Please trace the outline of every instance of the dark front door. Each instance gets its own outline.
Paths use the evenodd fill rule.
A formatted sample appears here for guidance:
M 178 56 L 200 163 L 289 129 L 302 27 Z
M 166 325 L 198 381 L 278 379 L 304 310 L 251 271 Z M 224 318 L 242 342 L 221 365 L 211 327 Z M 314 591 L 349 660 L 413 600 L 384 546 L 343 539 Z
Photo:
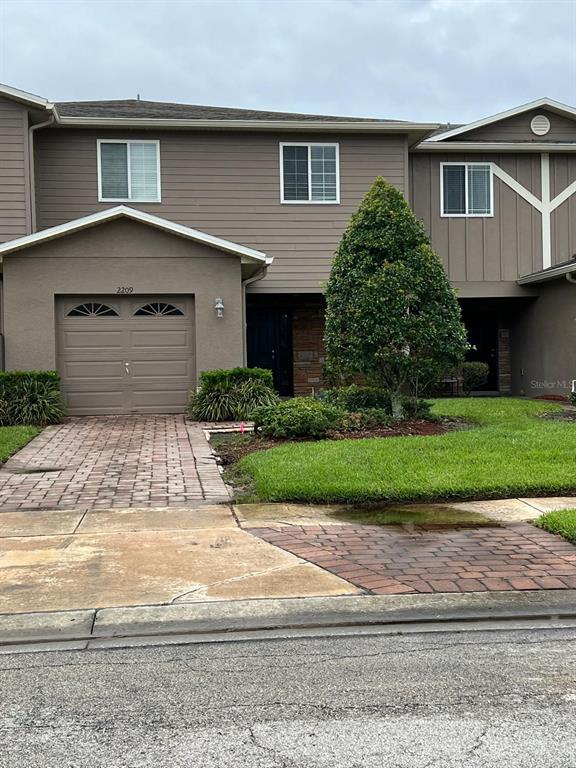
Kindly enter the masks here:
M 494 392 L 498 390 L 498 317 L 495 312 L 485 311 L 463 311 L 463 318 L 468 334 L 468 340 L 472 347 L 465 358 L 470 361 L 478 361 L 487 363 L 489 367 L 488 381 L 479 391 L 490 391 Z
M 249 367 L 259 367 L 272 370 L 275 386 L 280 395 L 289 396 L 293 394 L 292 332 L 292 317 L 290 311 L 280 308 L 258 307 L 247 307 L 247 359 Z

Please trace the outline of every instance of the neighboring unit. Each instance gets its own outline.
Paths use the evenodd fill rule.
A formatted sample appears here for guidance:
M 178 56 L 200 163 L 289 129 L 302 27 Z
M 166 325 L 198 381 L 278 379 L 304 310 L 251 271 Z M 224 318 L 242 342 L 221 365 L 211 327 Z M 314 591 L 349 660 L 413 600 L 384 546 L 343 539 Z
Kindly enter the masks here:
M 305 394 L 322 386 L 323 287 L 342 231 L 376 176 L 382 176 L 401 189 L 426 227 L 459 296 L 473 349 L 469 357 L 490 363 L 489 391 L 532 395 L 566 394 L 576 373 L 576 233 L 576 109 L 544 99 L 465 126 L 453 127 L 400 121 L 281 113 L 128 100 L 55 103 L 6 86 L 0 88 L 0 253 L 3 262 L 2 319 L 3 363 L 6 369 L 59 369 L 69 414 L 181 412 L 201 370 L 247 364 L 272 368 L 281 394 Z

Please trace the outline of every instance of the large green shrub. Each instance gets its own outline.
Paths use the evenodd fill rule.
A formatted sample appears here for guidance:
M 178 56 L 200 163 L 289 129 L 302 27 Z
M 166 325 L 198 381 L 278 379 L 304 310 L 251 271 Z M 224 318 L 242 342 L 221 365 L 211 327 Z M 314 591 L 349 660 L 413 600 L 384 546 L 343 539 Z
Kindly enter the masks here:
M 272 386 L 272 371 L 256 368 L 235 368 L 237 369 L 208 371 L 201 373 L 199 390 L 191 395 L 189 406 L 189 413 L 192 418 L 203 421 L 221 421 L 246 419 L 251 418 L 252 411 L 259 406 L 272 406 L 278 401 L 278 397 Z
M 325 402 L 349 412 L 361 412 L 369 410 L 380 410 L 392 417 L 392 398 L 391 393 L 381 387 L 363 386 L 353 384 L 345 387 L 337 387 L 325 390 L 320 394 L 320 398 Z M 429 416 L 431 406 L 427 401 L 407 396 L 401 396 L 401 401 L 404 414 L 408 417 L 424 418 Z
M 470 361 L 462 364 L 460 369 L 460 373 L 462 380 L 462 390 L 467 396 L 474 390 L 487 383 L 489 374 L 489 367 L 487 363 L 478 361 Z
M 394 418 L 400 418 L 405 414 L 401 395 L 406 389 L 417 394 L 423 383 L 440 378 L 444 371 L 460 364 L 467 348 L 466 337 L 459 306 L 439 258 L 432 249 L 422 223 L 414 216 L 401 192 L 382 178 L 378 178 L 353 216 L 337 250 L 326 291 L 327 308 L 325 338 L 328 370 L 365 376 L 390 392 Z
M 255 430 L 265 436 L 278 438 L 289 437 L 323 437 L 327 431 L 337 428 L 344 414 L 342 410 L 312 397 L 300 397 L 283 401 L 274 406 L 257 408 L 253 414 Z
M 0 422 L 3 426 L 22 425 L 34 425 L 41 426 L 61 422 L 64 412 L 60 394 L 60 379 L 58 373 L 54 371 L 9 371 L 0 373 Z

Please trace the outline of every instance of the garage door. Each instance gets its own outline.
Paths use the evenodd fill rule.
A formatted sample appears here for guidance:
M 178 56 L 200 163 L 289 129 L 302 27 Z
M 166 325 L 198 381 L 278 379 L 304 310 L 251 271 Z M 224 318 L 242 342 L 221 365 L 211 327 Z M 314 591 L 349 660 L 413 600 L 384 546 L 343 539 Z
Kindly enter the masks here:
M 58 326 L 57 341 L 57 361 L 67 413 L 71 415 L 139 413 L 168 413 L 183 412 L 194 377 L 194 324 L 193 299 L 189 297 L 157 296 L 136 297 L 130 296 L 87 296 L 72 298 L 68 297 L 57 299 L 56 312 Z

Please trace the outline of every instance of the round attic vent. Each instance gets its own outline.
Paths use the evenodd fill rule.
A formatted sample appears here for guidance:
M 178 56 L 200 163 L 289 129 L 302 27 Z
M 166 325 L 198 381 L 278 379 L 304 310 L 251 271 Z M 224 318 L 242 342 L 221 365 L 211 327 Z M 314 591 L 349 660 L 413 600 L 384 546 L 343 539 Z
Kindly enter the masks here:
M 538 136 L 542 136 L 547 134 L 550 130 L 550 122 L 548 118 L 544 115 L 537 115 L 532 119 L 531 124 L 531 129 L 534 134 Z

